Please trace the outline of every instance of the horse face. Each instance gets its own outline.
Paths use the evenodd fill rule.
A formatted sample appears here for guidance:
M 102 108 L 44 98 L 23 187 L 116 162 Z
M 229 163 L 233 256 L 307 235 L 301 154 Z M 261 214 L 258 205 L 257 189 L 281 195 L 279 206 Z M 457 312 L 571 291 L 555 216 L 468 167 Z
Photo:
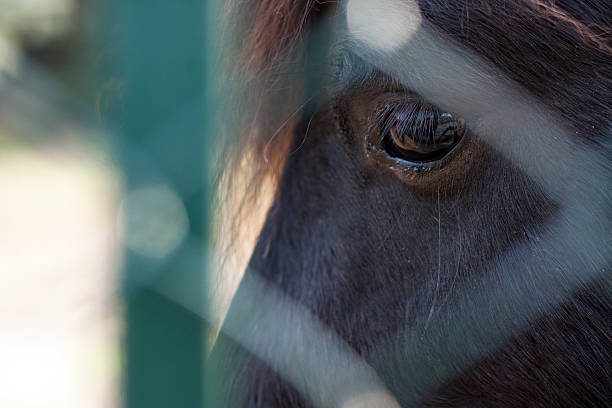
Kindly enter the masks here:
M 364 112 L 371 108 L 371 92 L 357 91 L 326 104 L 312 117 L 304 121 L 294 147 L 295 153 L 288 159 L 278 197 L 264 228 L 249 268 L 280 287 L 284 292 L 316 313 L 322 321 L 339 331 L 344 339 L 360 352 L 367 354 L 374 345 L 396 335 L 397 331 L 408 326 L 424 327 L 436 314 L 437 307 L 446 301 L 453 287 L 479 277 L 493 261 L 511 247 L 525 240 L 554 214 L 555 206 L 519 169 L 492 148 L 467 133 L 459 149 L 442 167 L 425 170 L 413 169 L 418 165 L 397 160 L 380 160 L 369 151 L 368 142 L 372 129 Z
M 524 154 L 524 139 L 550 144 L 557 139 L 538 134 L 543 126 L 562 129 L 559 138 L 572 134 L 569 146 L 601 149 L 610 120 L 604 119 L 611 86 L 600 78 L 610 55 L 578 47 L 586 32 L 569 27 L 576 22 L 585 28 L 598 18 L 594 10 L 571 4 L 563 8 L 579 18 L 570 23 L 549 7 L 518 4 L 496 12 L 486 1 L 470 6 L 421 2 L 419 16 L 452 44 L 474 56 L 475 69 L 494 66 L 501 90 L 509 83 L 523 97 L 479 113 L 480 103 L 461 107 L 456 91 L 428 90 L 431 80 L 406 82 L 359 50 L 330 48 L 329 59 L 352 60 L 349 69 L 370 73 L 353 82 L 332 83 L 298 124 L 277 193 L 247 270 L 321 323 L 374 371 L 398 405 L 480 406 L 555 405 L 603 403 L 608 362 L 595 357 L 610 345 L 605 316 L 611 304 L 598 276 L 575 280 L 564 276 L 593 265 L 567 263 L 550 254 L 561 244 L 540 245 L 568 210 L 550 179 L 538 166 L 559 161 L 556 146 Z M 252 406 L 305 406 L 319 401 L 306 396 L 295 377 L 284 378 L 282 369 L 257 358 L 222 336 L 217 347 L 217 355 L 233 355 L 235 366 L 224 379 L 248 390 L 241 404 Z M 331 76 L 333 82 L 350 75 L 344 66 Z M 518 130 L 499 136 L 498 125 Z M 236 318 L 244 308 L 235 307 L 229 318 Z M 395 58 L 408 51 L 400 48 L 392 51 Z M 534 127 L 514 126 L 532 119 Z M 515 19 L 517 26 L 508 26 L 507 19 Z M 549 273 L 553 280 L 539 280 Z M 585 55 L 571 59 L 572 52 Z

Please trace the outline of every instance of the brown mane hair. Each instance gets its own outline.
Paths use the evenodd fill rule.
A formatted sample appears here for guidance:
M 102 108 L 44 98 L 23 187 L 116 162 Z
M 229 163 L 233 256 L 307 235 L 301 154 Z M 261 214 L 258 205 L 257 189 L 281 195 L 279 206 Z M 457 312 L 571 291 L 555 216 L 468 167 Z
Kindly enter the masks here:
M 265 0 L 253 2 L 242 0 L 227 0 L 222 26 L 221 70 L 217 115 L 219 136 L 213 172 L 213 189 L 217 192 L 213 207 L 213 230 L 211 236 L 218 269 L 213 276 L 212 288 L 220 303 L 221 312 L 230 303 L 226 293 L 233 291 L 245 266 L 275 192 L 298 115 L 284 123 L 302 102 L 304 79 L 299 70 L 305 58 L 301 46 L 317 8 L 317 0 Z

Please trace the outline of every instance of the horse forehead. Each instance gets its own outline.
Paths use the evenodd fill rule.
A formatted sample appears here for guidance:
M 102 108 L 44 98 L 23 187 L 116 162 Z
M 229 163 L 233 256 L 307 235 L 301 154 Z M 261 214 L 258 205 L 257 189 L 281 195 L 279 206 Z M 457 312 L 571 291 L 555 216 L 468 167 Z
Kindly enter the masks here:
M 607 137 L 601 131 L 612 126 L 609 116 L 609 104 L 604 103 L 612 90 L 605 78 L 612 76 L 612 50 L 606 36 L 598 34 L 599 30 L 607 31 L 609 24 L 604 15 L 595 8 L 563 2 L 563 9 L 546 3 L 529 0 L 514 2 L 477 0 L 472 2 L 454 1 L 420 0 L 417 5 L 413 0 L 393 0 L 386 2 L 379 0 L 350 0 L 345 4 L 348 34 L 360 44 L 371 48 L 378 52 L 401 53 L 403 45 L 408 44 L 412 38 L 420 38 L 418 33 L 422 28 L 432 26 L 450 39 L 449 45 L 459 44 L 495 66 L 501 75 L 511 80 L 579 129 L 578 136 L 586 140 Z

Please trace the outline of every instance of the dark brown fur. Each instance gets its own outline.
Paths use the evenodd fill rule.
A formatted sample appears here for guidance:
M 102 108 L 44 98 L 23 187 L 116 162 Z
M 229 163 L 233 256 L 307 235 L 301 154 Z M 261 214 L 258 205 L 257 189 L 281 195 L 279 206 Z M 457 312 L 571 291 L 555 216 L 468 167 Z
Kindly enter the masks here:
M 244 24 L 231 51 L 236 63 L 232 78 L 239 83 L 243 122 L 239 139 L 229 139 L 230 169 L 223 168 L 231 181 L 231 169 L 246 154 L 252 154 L 250 183 L 243 201 L 255 200 L 260 183 L 272 174 L 277 195 L 246 272 L 263 278 L 320 319 L 372 366 L 402 406 L 497 407 L 538 406 L 611 406 L 611 309 L 609 269 L 581 285 L 570 297 L 550 307 L 542 307 L 536 318 L 514 323 L 511 336 L 493 340 L 477 336 L 468 343 L 446 336 L 456 319 L 466 317 L 466 330 L 487 332 L 496 328 L 470 327 L 472 314 L 512 317 L 512 309 L 501 305 L 499 310 L 461 309 L 453 315 L 450 305 L 457 292 L 477 285 L 489 266 L 517 245 L 537 241 L 561 207 L 513 163 L 475 137 L 441 172 L 407 183 L 383 166 L 372 165 L 363 154 L 355 111 L 368 101 L 360 87 L 317 103 L 315 109 L 283 125 L 308 93 L 306 44 L 310 30 L 327 13 L 327 8 L 313 1 L 266 0 L 252 3 L 236 2 L 232 14 Z M 604 1 L 449 1 L 419 1 L 423 17 L 453 41 L 477 53 L 558 115 L 566 128 L 595 149 L 606 150 L 612 122 L 612 48 L 610 32 L 612 14 Z M 312 401 L 292 388 L 281 376 L 222 334 L 210 359 L 218 374 L 217 386 L 228 394 L 227 406 L 270 407 L 307 407 Z M 512 294 L 517 302 L 536 295 L 535 289 Z M 417 344 L 417 355 L 406 345 Z M 235 228 L 246 218 L 241 213 Z M 537 268 L 547 269 L 546 259 Z

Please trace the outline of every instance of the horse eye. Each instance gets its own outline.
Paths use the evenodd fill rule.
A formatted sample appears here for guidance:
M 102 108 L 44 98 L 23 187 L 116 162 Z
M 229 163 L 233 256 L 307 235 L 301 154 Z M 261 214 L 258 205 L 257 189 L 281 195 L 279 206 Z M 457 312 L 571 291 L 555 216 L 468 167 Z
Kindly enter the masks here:
M 368 148 L 378 154 L 383 154 L 394 162 L 410 166 L 414 170 L 428 170 L 439 163 L 457 148 L 465 133 L 465 122 L 449 113 L 441 112 L 434 106 L 420 101 L 396 100 L 380 104 L 370 120 L 368 143 Z

